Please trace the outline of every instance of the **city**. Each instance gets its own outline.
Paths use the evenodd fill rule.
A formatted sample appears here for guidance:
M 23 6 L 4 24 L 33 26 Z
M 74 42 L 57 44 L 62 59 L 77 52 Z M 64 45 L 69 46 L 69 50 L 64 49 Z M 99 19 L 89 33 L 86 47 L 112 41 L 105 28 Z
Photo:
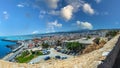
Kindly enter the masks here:
M 0 0 L 0 68 L 120 68 L 120 7 L 119 9 L 120 4 L 120 0 L 66 0 Z
M 112 38 L 119 33 L 119 30 L 99 30 L 101 31 L 97 30 L 96 31 L 92 30 L 94 31 L 87 31 L 83 33 L 84 32 L 80 33 L 61 33 L 63 32 L 55 34 L 54 33 L 52 34 L 48 34 L 48 37 L 47 35 L 40 38 L 34 38 L 29 40 L 25 39 L 27 40 L 18 40 L 17 42 L 19 46 L 13 49 L 11 53 L 4 57 L 3 60 L 12 62 L 25 63 L 31 64 L 35 64 L 43 62 L 46 62 L 48 60 L 63 60 L 69 58 L 73 58 L 79 56 L 83 54 L 88 53 L 101 48 L 103 47 L 105 43 L 106 43 Z M 5 40 L 8 41 L 17 41 L 15 40 Z

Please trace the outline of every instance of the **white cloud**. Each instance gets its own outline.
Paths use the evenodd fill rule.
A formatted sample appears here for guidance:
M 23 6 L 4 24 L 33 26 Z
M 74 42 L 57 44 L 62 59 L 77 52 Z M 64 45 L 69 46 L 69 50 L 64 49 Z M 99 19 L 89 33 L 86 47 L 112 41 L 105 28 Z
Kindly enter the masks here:
M 46 11 L 42 10 L 41 12 L 40 10 L 40 14 L 46 14 Z
M 94 9 L 91 7 L 92 6 L 87 3 L 86 2 L 83 6 L 83 11 L 86 13 L 92 14 L 91 15 L 95 13 Z
M 72 18 L 73 12 L 73 6 L 69 5 L 66 6 L 61 9 L 61 16 L 67 20 L 70 20 Z
M 40 32 L 36 30 L 37 31 L 33 31 L 32 34 L 36 34 Z
M 79 11 L 81 7 L 84 9 L 82 9 L 85 13 L 93 15 L 95 13 L 94 9 L 91 7 L 92 6 L 87 3 L 86 4 L 84 0 L 64 0 L 66 1 L 68 5 L 62 8 L 60 12 L 60 15 L 66 20 L 70 20 L 74 14 L 75 13 Z
M 55 28 L 52 26 L 47 26 L 47 30 L 46 33 L 55 32 Z
M 3 14 L 7 14 L 7 11 L 3 11 Z
M 53 21 L 55 22 L 51 22 L 47 23 L 47 33 L 51 32 L 55 32 L 55 28 L 59 28 L 63 26 L 62 25 L 60 22 L 59 24 L 57 20 Z
M 82 29 L 92 29 L 93 27 L 91 23 L 87 22 L 83 22 L 77 21 L 76 23 L 78 27 L 80 27 Z
M 51 9 L 55 9 L 59 6 L 58 5 L 59 0 L 46 0 L 46 1 L 48 5 L 48 7 L 53 8 Z
M 82 7 L 83 3 L 84 5 L 84 1 L 82 0 L 66 0 L 66 1 L 69 5 L 73 6 L 74 10 L 72 11 L 76 12 L 80 10 L 79 8 Z
M 18 4 L 17 7 L 23 8 L 25 6 L 22 4 Z
M 102 1 L 100 0 L 95 0 L 96 3 L 100 3 Z
M 62 8 L 60 12 L 60 15 L 66 20 L 70 20 L 75 12 L 79 11 L 80 10 L 80 6 L 81 8 L 84 3 L 84 1 L 82 0 L 64 0 L 66 1 L 68 5 Z
M 7 11 L 3 11 L 3 17 L 6 21 L 9 17 L 8 12 Z
M 55 15 L 59 15 L 60 13 L 60 11 L 57 11 L 53 10 L 49 12 L 48 13 L 48 14 Z
M 62 24 L 60 22 L 59 24 L 57 20 L 53 21 L 55 22 L 49 22 L 48 24 L 49 26 L 58 27 L 62 27 Z
M 39 14 L 39 18 L 43 18 L 44 16 L 47 12 L 43 10 L 41 10 Z

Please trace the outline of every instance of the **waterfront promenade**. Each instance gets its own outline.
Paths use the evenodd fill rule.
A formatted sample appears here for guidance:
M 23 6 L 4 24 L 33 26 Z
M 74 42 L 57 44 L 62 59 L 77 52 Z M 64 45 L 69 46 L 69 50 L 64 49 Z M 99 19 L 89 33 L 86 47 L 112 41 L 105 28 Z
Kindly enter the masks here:
M 20 43 L 22 43 L 19 47 L 15 49 L 10 53 L 3 58 L 3 60 L 7 61 L 11 61 L 19 54 L 23 51 L 24 47 L 24 43 L 22 42 Z

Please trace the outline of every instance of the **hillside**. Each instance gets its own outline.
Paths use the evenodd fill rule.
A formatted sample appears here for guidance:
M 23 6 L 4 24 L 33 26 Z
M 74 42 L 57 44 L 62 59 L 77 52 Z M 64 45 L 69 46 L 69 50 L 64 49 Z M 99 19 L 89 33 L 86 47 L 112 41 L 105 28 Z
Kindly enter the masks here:
M 101 55 L 104 54 L 106 52 L 108 52 L 112 50 L 115 45 L 115 44 L 117 41 L 119 37 L 119 35 L 118 35 L 112 39 L 105 44 L 103 48 L 93 51 L 87 54 L 81 55 L 77 57 L 68 59 L 66 60 L 59 60 L 53 61 L 55 60 L 48 61 L 45 63 L 34 64 L 32 65 L 26 64 L 22 64 L 16 63 L 8 62 L 1 60 L 0 61 L 0 68 L 97 68 L 97 65 L 101 63 L 101 60 L 104 60 L 105 58 L 106 57 Z

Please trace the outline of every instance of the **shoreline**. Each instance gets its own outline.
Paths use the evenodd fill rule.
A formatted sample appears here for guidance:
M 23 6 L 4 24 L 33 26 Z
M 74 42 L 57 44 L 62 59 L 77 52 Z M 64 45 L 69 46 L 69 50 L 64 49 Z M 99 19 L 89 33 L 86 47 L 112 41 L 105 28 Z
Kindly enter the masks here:
M 3 47 L 5 47 L 11 50 L 10 52 L 9 50 L 8 54 L 7 52 L 5 56 L 4 54 L 4 56 L 0 58 L 1 59 L 5 58 L 6 56 L 10 56 L 14 54 L 13 51 L 14 50 L 18 48 L 22 45 L 21 42 L 17 42 L 20 40 L 12 40 L 0 39 L 2 41 L 7 43 L 8 42 L 15 43 L 13 44 L 8 44 Z
M 11 49 L 12 50 L 13 50 L 19 47 L 21 44 L 22 43 L 18 42 L 20 40 L 11 40 L 1 39 L 1 41 L 12 42 L 16 44 L 10 44 L 6 45 L 6 47 Z
M 106 43 L 104 47 L 99 49 L 87 54 L 84 54 L 80 56 L 73 58 L 72 58 L 65 60 L 58 60 L 54 62 L 55 61 L 51 62 L 48 62 L 50 61 L 43 63 L 33 64 L 21 63 L 11 62 L 0 60 L 0 65 L 1 63 L 0 68 L 8 68 L 6 67 L 13 68 L 18 68 L 22 67 L 25 68 L 23 67 L 28 68 L 43 68 L 41 67 L 48 68 L 65 68 L 63 67 L 70 68 L 82 68 L 80 67 L 85 68 L 97 68 L 97 67 L 101 62 L 101 61 L 105 59 L 104 57 L 106 57 L 101 55 L 105 52 L 109 52 L 108 51 L 112 50 L 118 40 L 118 39 L 120 35 L 118 35 Z
M 19 41 L 17 40 L 13 40 L 1 39 L 1 41 L 13 42 L 17 43 Z
M 23 49 L 24 47 L 22 41 L 21 44 L 19 44 L 19 46 L 14 49 L 10 53 L 3 57 L 2 60 L 5 60 L 5 61 L 11 61 L 12 62 L 17 54 L 18 55 Z M 20 43 L 20 42 L 19 42 Z M 17 44 L 16 45 L 17 45 Z

